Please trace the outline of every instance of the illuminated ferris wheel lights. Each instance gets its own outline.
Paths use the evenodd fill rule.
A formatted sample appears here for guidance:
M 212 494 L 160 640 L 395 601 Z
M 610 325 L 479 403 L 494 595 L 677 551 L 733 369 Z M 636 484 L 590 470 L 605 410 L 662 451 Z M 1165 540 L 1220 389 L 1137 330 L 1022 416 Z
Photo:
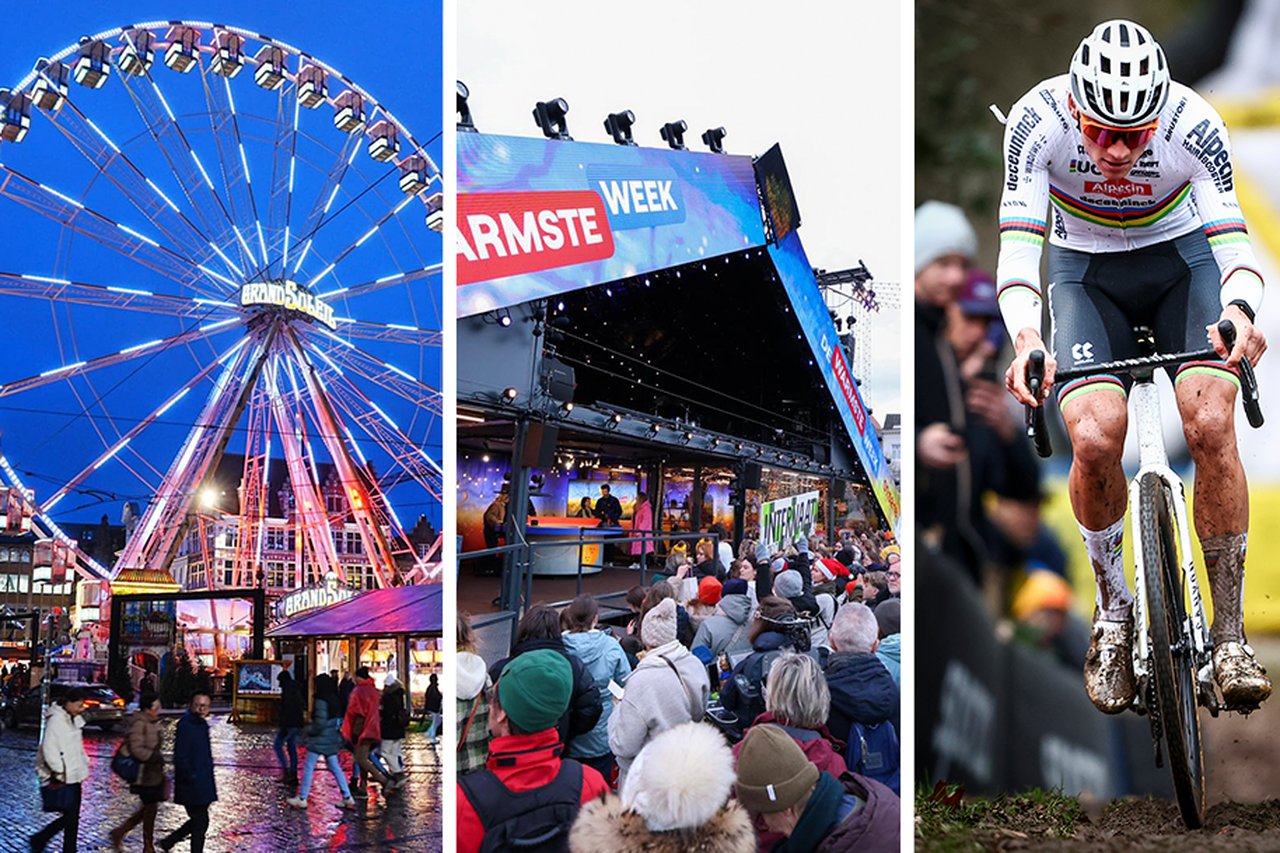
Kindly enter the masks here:
M 85 117 L 84 120 L 114 151 L 120 153 L 119 147 L 91 120 Z M 150 183 L 150 179 L 146 180 Z
M 37 182 L 38 185 L 43 189 L 75 207 L 83 209 L 84 205 L 80 202 L 44 184 Z
M 91 469 L 96 470 L 107 462 L 129 443 L 130 439 L 126 438 L 114 447 L 104 456 L 94 463 Z M 52 504 L 42 507 L 46 512 L 52 509 Z
M 33 281 L 59 285 L 69 285 L 72 283 L 68 280 L 48 277 L 23 274 L 22 278 Z
M 154 247 L 158 247 L 159 245 L 156 241 L 141 234 L 126 226 L 117 223 L 117 227 L 122 231 Z
M 88 362 L 82 361 L 81 361 L 46 371 L 39 374 L 41 378 L 49 376 L 74 369 L 85 365 Z
M 264 45 L 258 52 L 255 57 L 257 65 L 254 76 L 255 83 L 262 88 L 268 90 L 274 90 L 279 88 L 285 80 L 284 51 L 280 48 L 273 45 Z
M 302 106 L 312 109 L 320 107 L 327 100 L 327 86 L 326 73 L 323 68 L 315 65 L 307 65 L 301 69 L 298 75 L 298 99 Z
M 192 158 L 198 168 L 211 191 L 216 191 L 208 173 L 193 148 L 190 152 Z
M 97 89 L 104 86 L 110 74 L 110 49 L 104 42 L 86 38 L 81 40 L 81 46 L 79 56 L 74 66 L 73 79 L 79 84 L 88 88 Z
M 341 93 L 336 100 L 336 109 L 334 119 L 334 125 L 338 130 L 348 133 L 353 133 L 364 125 L 366 119 L 363 100 L 362 96 L 357 92 L 349 90 Z
M 237 286 L 235 282 L 208 268 L 203 265 L 198 265 L 197 268 L 211 277 L 223 282 L 231 287 L 235 287 Z M 197 299 L 198 302 L 202 300 Z
M 220 258 L 239 276 L 243 278 L 245 273 L 214 243 L 210 241 L 209 245 Z
M 326 276 L 336 267 L 336 263 L 331 263 L 309 282 L 307 286 L 309 288 L 313 288 L 316 284 L 318 282 Z
M 199 331 L 207 331 L 222 327 L 239 321 L 239 318 L 231 318 L 219 321 L 201 326 Z
M 201 33 L 195 28 L 183 26 L 175 26 L 169 30 L 167 38 L 170 43 L 166 51 L 164 60 L 167 67 L 180 73 L 187 73 L 196 65 Z
M 154 292 L 139 289 L 111 286 L 107 286 L 107 290 L 112 292 L 146 296 L 154 296 Z
M 148 72 L 154 61 L 154 46 L 155 36 L 145 28 L 124 32 L 120 37 L 124 47 L 116 62 L 123 73 L 135 76 L 142 76 Z
M 232 32 L 220 31 L 215 34 L 216 53 L 210 66 L 212 72 L 228 78 L 233 78 L 238 75 L 243 68 L 244 58 L 241 48 L 244 42 L 244 38 Z
M 163 343 L 162 338 L 144 343 L 131 346 L 120 351 L 120 354 L 127 354 L 151 347 L 159 345 Z

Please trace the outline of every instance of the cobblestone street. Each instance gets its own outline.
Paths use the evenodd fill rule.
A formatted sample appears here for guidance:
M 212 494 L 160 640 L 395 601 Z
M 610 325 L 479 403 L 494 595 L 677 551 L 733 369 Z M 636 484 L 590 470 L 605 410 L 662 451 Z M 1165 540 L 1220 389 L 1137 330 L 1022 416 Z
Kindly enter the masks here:
M 212 809 L 206 853 L 258 853 L 262 851 L 395 851 L 402 853 L 440 850 L 442 773 L 437 751 L 431 748 L 425 733 L 411 733 L 404 743 L 407 788 L 387 799 L 373 795 L 350 812 L 340 809 L 338 789 L 321 762 L 305 812 L 289 808 L 283 801 L 296 790 L 279 782 L 279 769 L 272 748 L 274 729 L 268 726 L 230 724 L 222 714 L 210 716 L 219 799 Z M 56 816 L 42 813 L 34 768 L 37 733 L 34 729 L 6 730 L 0 736 L 0 775 L 8 784 L 0 814 L 0 851 L 28 851 L 27 836 Z M 108 833 L 137 807 L 138 800 L 109 768 L 111 757 L 123 734 L 84 730 L 92 777 L 85 783 L 79 847 L 83 851 L 109 850 Z M 162 805 L 157 823 L 157 839 L 184 821 L 185 811 L 171 802 Z M 166 757 L 171 758 L 175 716 L 163 719 Z M 126 839 L 126 851 L 142 850 L 140 827 Z M 346 752 L 341 758 L 349 776 L 351 756 Z M 61 850 L 59 835 L 48 849 Z M 187 841 L 174 848 L 185 852 Z

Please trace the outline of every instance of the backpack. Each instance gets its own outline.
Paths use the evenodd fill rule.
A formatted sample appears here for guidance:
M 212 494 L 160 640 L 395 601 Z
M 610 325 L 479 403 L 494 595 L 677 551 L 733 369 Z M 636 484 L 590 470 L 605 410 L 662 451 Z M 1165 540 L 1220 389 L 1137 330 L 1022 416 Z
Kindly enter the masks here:
M 738 692 L 738 705 L 733 711 L 738 721 L 726 730 L 726 734 L 734 741 L 740 740 L 745 730 L 750 727 L 757 717 L 766 711 L 764 695 L 764 683 L 774 660 L 782 654 L 781 648 L 762 652 L 754 653 L 742 662 L 738 670 L 730 675 Z
M 562 759 L 560 768 L 554 780 L 548 785 L 522 792 L 513 792 L 488 768 L 472 772 L 461 777 L 458 782 L 485 830 L 479 853 L 491 853 L 502 850 L 518 850 L 533 853 L 567 853 L 569 832 L 581 807 L 583 780 L 582 765 L 571 759 Z
M 855 721 L 851 725 L 847 741 L 846 763 L 849 769 L 859 775 L 882 783 L 898 795 L 900 787 L 900 751 L 898 737 L 891 721 L 885 720 L 874 726 Z

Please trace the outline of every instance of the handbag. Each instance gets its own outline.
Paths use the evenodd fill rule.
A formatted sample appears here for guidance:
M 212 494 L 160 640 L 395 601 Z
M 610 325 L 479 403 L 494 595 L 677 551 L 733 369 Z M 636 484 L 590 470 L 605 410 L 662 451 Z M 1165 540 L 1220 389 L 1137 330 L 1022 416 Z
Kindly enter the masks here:
M 130 785 L 137 784 L 140 768 L 139 762 L 130 754 L 125 752 L 127 740 L 122 742 L 113 755 L 110 766 L 113 772 Z
M 52 782 L 41 787 L 42 810 L 45 812 L 64 813 L 70 812 L 74 806 L 77 786 Z

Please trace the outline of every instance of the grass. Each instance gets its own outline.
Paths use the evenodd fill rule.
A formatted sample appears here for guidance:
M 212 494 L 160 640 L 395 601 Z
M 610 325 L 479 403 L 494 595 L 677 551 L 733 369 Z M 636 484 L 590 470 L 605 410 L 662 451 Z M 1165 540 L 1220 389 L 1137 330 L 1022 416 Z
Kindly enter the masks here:
M 940 796 L 922 785 L 917 789 L 915 803 L 915 849 L 927 853 L 955 853 L 991 850 L 998 841 L 1013 838 L 1071 838 L 1086 817 L 1076 799 L 1065 795 L 1056 789 L 1048 791 L 1037 789 L 1021 794 L 1002 794 L 995 797 L 967 801 L 953 788 L 946 789 L 947 796 Z

